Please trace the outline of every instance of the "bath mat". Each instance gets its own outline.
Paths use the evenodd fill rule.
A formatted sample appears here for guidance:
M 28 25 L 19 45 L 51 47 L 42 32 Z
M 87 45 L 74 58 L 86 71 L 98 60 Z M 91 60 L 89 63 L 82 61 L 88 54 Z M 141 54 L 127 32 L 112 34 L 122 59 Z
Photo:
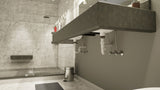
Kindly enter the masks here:
M 45 83 L 43 84 L 36 84 L 35 86 L 36 90 L 65 90 L 58 84 L 60 83 Z

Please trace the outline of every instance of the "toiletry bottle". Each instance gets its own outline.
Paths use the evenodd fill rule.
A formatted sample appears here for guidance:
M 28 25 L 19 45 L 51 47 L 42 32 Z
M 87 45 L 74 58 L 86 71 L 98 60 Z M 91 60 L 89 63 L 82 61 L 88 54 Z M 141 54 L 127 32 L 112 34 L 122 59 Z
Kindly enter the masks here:
M 140 2 L 137 0 L 133 0 L 132 5 L 132 7 L 139 8 L 140 8 Z
M 57 32 L 57 26 L 54 26 L 54 32 Z

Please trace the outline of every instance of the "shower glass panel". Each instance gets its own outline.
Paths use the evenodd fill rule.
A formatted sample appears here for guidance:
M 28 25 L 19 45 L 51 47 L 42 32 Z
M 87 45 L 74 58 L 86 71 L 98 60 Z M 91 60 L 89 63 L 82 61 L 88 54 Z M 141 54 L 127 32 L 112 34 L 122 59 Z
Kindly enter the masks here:
M 58 63 L 58 52 L 57 48 L 58 49 L 56 45 L 51 44 L 52 37 L 51 33 L 53 30 L 53 26 L 59 16 L 58 15 L 58 8 L 59 2 L 60 0 L 9 0 L 0 0 L 0 53 L 0 79 L 14 78 L 25 77 L 46 76 L 63 74 L 65 72 L 59 68 Z M 11 57 L 13 55 L 33 55 L 33 58 L 27 58 L 31 60 L 27 60 L 23 58 L 19 58 L 17 61 L 17 58 Z

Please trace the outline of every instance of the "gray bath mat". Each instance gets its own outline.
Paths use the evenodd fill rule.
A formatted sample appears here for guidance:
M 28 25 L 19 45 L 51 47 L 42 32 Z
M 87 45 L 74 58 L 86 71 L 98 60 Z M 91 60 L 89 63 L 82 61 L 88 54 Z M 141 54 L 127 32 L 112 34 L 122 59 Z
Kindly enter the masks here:
M 58 84 L 60 83 L 45 83 L 43 84 L 36 84 L 35 86 L 36 90 L 65 90 Z

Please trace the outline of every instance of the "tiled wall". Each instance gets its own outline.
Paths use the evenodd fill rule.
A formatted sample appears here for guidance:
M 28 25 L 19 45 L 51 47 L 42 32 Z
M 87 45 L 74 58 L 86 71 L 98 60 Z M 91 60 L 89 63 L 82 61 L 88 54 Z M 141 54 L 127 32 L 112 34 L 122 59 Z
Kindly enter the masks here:
M 63 71 L 64 67 L 69 66 L 70 66 L 74 67 L 75 65 L 75 48 L 73 44 L 60 44 L 58 50 L 59 48 L 58 53 L 58 67 L 62 69 Z
M 58 8 L 58 15 L 61 16 L 65 14 L 66 14 L 66 24 L 73 20 L 75 18 L 85 10 L 91 5 L 92 5 L 98 0 L 60 0 Z M 71 44 L 61 44 L 59 45 L 58 56 L 58 66 L 62 69 L 64 69 L 65 66 L 71 66 L 75 67 L 75 45 Z M 86 5 L 78 6 L 81 5 L 80 3 L 84 2 L 82 1 L 87 1 L 87 4 Z
M 58 50 L 58 64 L 59 68 L 64 69 L 65 66 L 73 66 L 74 68 L 75 64 L 74 66 L 75 62 L 75 55 L 74 50 L 75 52 L 74 47 L 74 45 L 72 44 L 61 44 L 57 47 L 59 47 Z M 61 16 L 66 13 L 69 14 L 66 16 L 68 16 L 66 20 L 66 22 L 70 22 L 74 17 L 74 12 L 75 14 L 74 9 L 74 1 L 76 0 L 60 0 L 59 5 L 58 11 L 58 15 Z
M 55 45 L 51 44 L 52 38 L 51 33 L 53 30 L 53 26 L 58 16 L 58 6 L 57 4 L 59 0 L 55 0 L 55 3 L 50 0 L 0 0 L 0 70 L 9 69 L 13 69 L 34 68 L 53 67 L 57 67 L 57 49 Z M 29 55 L 33 55 L 33 60 L 29 63 L 12 63 L 10 59 L 11 54 L 12 55 Z M 50 18 L 43 18 L 44 14 L 50 16 Z

